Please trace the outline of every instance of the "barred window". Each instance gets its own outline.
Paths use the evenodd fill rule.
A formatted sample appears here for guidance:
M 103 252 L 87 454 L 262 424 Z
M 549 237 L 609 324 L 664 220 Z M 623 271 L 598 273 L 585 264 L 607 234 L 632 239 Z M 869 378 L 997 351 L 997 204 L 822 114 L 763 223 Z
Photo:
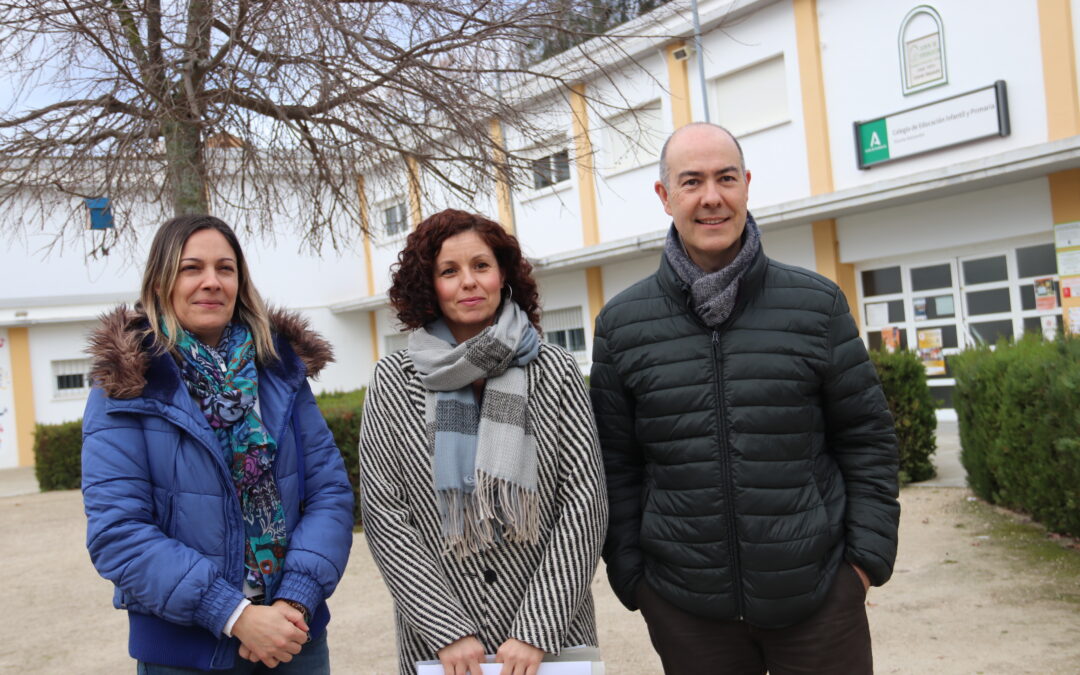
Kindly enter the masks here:
M 60 399 L 80 399 L 89 393 L 90 381 L 89 375 L 91 364 L 90 359 L 72 359 L 52 361 L 52 367 L 54 378 L 54 397 Z

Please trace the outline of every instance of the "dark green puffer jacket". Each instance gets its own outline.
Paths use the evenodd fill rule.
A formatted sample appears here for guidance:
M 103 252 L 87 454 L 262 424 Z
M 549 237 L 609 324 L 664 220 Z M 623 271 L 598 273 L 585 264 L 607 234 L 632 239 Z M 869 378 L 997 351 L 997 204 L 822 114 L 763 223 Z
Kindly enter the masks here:
M 839 287 L 816 273 L 771 261 L 760 250 L 743 280 L 732 316 L 716 331 L 706 328 L 688 308 L 689 290 L 664 257 L 657 273 L 630 287 L 609 302 L 597 318 L 590 388 L 607 474 L 610 520 L 604 555 L 611 584 L 625 606 L 636 610 L 635 589 L 643 579 L 664 598 L 689 613 L 714 619 L 741 619 L 763 628 L 785 627 L 805 619 L 820 606 L 843 559 L 858 564 L 878 586 L 890 578 L 896 552 L 898 520 L 898 454 L 892 419 L 876 375 Z

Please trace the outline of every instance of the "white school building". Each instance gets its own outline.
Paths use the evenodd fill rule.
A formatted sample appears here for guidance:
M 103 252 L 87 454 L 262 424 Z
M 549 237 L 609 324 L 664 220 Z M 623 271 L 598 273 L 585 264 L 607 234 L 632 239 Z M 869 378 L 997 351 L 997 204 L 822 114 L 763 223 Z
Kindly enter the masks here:
M 575 352 L 584 372 L 589 368 L 593 320 L 605 301 L 656 268 L 669 222 L 653 190 L 660 144 L 671 131 L 691 121 L 710 120 L 728 127 L 741 141 L 751 173 L 750 208 L 761 228 L 766 255 L 822 273 L 842 285 L 868 347 L 894 342 L 923 356 L 942 417 L 950 417 L 952 384 L 946 357 L 972 344 L 1069 326 L 1070 310 L 1079 300 L 1080 243 L 1080 0 L 937 0 L 926 3 L 877 0 L 701 0 L 701 70 L 688 0 L 676 0 L 637 20 L 644 35 L 622 41 L 623 54 L 596 48 L 607 72 L 564 91 L 536 91 L 535 102 L 553 133 L 544 145 L 518 148 L 534 160 L 533 183 L 468 205 L 454 200 L 421 174 L 411 181 L 405 168 L 358 167 L 358 194 L 370 235 L 320 256 L 304 252 L 287 212 L 274 219 L 275 239 L 243 241 L 254 282 L 270 303 L 303 312 L 335 346 L 337 360 L 314 385 L 318 391 L 365 387 L 376 359 L 405 345 L 386 300 L 390 269 L 410 228 L 435 211 L 451 206 L 484 213 L 511 228 L 537 269 L 546 338 Z M 98 315 L 120 302 L 134 303 L 154 223 L 146 223 L 140 253 L 87 260 L 96 232 L 88 230 L 54 248 L 49 229 L 10 236 L 0 254 L 0 468 L 31 465 L 34 423 L 55 423 L 80 418 L 88 390 L 85 337 Z M 515 147 L 514 129 L 506 128 L 507 144 Z M 609 115 L 595 100 L 613 102 Z

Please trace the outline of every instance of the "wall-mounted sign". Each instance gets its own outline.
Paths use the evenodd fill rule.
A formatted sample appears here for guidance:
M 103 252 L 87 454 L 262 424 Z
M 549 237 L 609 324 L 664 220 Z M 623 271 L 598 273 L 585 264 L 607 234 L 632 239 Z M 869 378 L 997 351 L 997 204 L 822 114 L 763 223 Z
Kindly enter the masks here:
M 905 95 L 947 83 L 947 72 L 945 54 L 944 26 L 940 16 L 932 7 L 924 5 L 914 8 L 907 14 L 901 24 L 898 40 L 903 91 Z
M 1000 80 L 990 86 L 867 121 L 854 122 L 858 167 L 864 170 L 875 165 L 989 137 L 1002 137 L 1010 134 L 1007 98 L 1005 82 Z

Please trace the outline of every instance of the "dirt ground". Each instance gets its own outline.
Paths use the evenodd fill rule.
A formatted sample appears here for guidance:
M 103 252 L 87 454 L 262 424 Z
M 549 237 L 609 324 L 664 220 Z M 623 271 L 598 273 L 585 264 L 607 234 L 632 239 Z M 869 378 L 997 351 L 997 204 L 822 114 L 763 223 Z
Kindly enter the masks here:
M 903 507 L 898 562 L 891 583 L 871 590 L 868 601 L 877 673 L 962 674 L 1076 673 L 1080 662 L 1080 551 L 1065 548 L 1036 528 L 971 498 L 969 490 L 953 487 L 908 487 L 900 494 Z M 94 573 L 84 547 L 84 518 L 78 491 L 0 497 L 0 541 L 6 542 L 5 638 L 0 645 L 0 673 L 133 673 L 135 664 L 126 656 L 126 615 L 111 608 L 111 585 Z M 390 599 L 362 539 L 358 534 L 347 573 L 331 603 L 330 647 L 335 673 L 395 673 Z M 601 568 L 594 583 L 601 645 L 610 675 L 661 673 L 639 614 L 625 611 L 608 589 Z

